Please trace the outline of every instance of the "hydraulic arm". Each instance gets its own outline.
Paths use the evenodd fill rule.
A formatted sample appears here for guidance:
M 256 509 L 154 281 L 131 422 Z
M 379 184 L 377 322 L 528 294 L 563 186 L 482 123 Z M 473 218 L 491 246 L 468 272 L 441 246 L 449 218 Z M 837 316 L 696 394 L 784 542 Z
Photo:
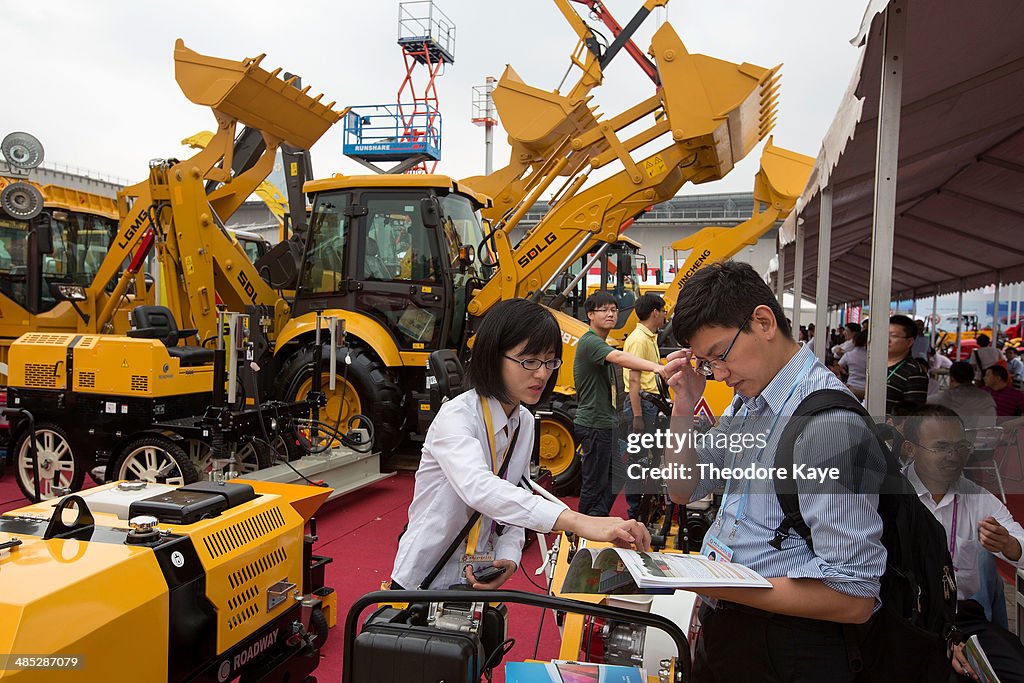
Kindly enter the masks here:
M 507 234 L 525 211 L 515 213 L 493 237 L 501 271 L 480 290 L 468 307 L 471 315 L 481 316 L 498 300 L 535 293 L 566 268 L 594 240 L 615 242 L 623 224 L 649 206 L 674 196 L 686 182 L 701 183 L 723 178 L 774 126 L 778 71 L 744 63 L 739 65 L 698 54 L 690 54 L 672 27 L 666 23 L 655 33 L 651 46 L 663 84 L 657 94 L 604 122 L 599 122 L 568 141 L 572 150 L 590 150 L 589 167 L 594 170 L 618 160 L 623 170 L 581 192 L 590 172 L 581 172 L 568 182 L 538 225 L 514 248 Z M 670 136 L 671 142 L 656 153 L 635 160 L 631 153 L 663 136 Z M 626 139 L 620 138 L 620 132 L 642 120 L 653 120 L 646 128 Z M 495 101 L 500 107 L 499 92 L 504 82 L 495 91 Z
M 511 151 L 508 165 L 488 175 L 466 178 L 460 182 L 492 198 L 493 205 L 483 210 L 481 214 L 499 229 L 514 223 L 560 177 L 573 177 L 583 168 L 592 156 L 608 149 L 606 140 L 598 139 L 583 147 L 571 146 L 571 140 L 598 127 L 596 110 L 590 106 L 590 91 L 602 83 L 604 69 L 621 49 L 625 48 L 656 86 L 660 83 L 656 68 L 631 39 L 633 35 L 654 7 L 665 5 L 668 0 L 647 0 L 624 29 L 604 6 L 597 0 L 553 0 L 579 39 L 570 57 L 570 69 L 577 67 L 582 74 L 566 96 L 557 90 L 550 92 L 525 84 L 511 66 L 507 66 L 492 96 L 507 133 Z M 571 6 L 571 2 L 582 4 L 605 23 L 614 36 L 614 42 L 605 48 L 594 31 Z
M 328 105 L 320 104 L 321 94 L 314 98 L 279 77 L 280 68 L 271 73 L 259 67 L 264 55 L 239 62 L 205 56 L 190 50 L 178 39 L 175 49 L 175 77 L 187 98 L 197 104 L 210 106 L 218 123 L 217 130 L 202 150 L 186 161 L 162 160 L 151 163 L 149 178 L 119 192 L 120 230 L 85 302 L 91 329 L 105 331 L 121 302 L 130 278 L 128 271 L 118 280 L 110 297 L 102 297 L 102 290 L 149 230 L 154 230 L 167 304 L 178 320 L 198 329 L 202 338 L 216 334 L 218 295 L 229 310 L 243 310 L 251 304 L 267 305 L 274 310 L 274 329 L 280 329 L 289 314 L 288 304 L 261 277 L 222 223 L 257 189 L 273 168 L 276 150 L 283 142 L 306 150 L 341 116 Z M 262 153 L 238 175 L 231 175 L 237 124 L 260 130 L 264 142 Z M 208 193 L 207 183 L 219 184 Z

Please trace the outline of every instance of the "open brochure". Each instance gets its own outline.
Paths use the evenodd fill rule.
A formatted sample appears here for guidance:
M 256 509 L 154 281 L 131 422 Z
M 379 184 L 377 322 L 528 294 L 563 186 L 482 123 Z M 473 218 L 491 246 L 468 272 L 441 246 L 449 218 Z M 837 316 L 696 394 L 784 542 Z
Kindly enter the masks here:
M 756 572 L 740 564 L 719 562 L 700 555 L 691 555 L 635 551 L 619 548 L 583 549 L 578 550 L 569 567 L 561 589 L 561 593 L 633 593 L 653 589 L 688 589 L 742 587 L 770 588 L 771 584 Z
M 557 660 L 552 662 L 509 662 L 506 666 L 506 683 L 645 683 L 647 679 L 645 670 L 634 667 L 606 665 L 583 662 L 574 662 Z
M 1001 683 L 983 650 L 978 639 L 977 635 L 971 635 L 964 644 L 964 654 L 981 683 Z

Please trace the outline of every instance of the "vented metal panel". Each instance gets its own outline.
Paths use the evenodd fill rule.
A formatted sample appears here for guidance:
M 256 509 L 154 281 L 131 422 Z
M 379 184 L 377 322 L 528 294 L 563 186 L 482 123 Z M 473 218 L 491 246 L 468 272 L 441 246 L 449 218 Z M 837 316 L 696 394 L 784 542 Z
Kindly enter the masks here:
M 251 543 L 261 542 L 262 537 L 285 525 L 285 519 L 279 508 L 275 507 L 248 518 L 239 521 L 232 525 L 210 534 L 203 538 L 203 542 L 209 554 L 215 558 Z
M 94 372 L 90 372 L 80 371 L 78 375 L 78 383 L 81 388 L 95 388 L 95 382 L 96 378 Z
M 232 588 L 236 589 L 245 583 L 256 579 L 265 572 L 282 563 L 287 559 L 287 554 L 283 548 L 279 548 L 252 562 L 229 576 L 229 582 Z
M 148 384 L 148 376 L 144 375 L 132 375 L 131 384 L 131 391 L 136 392 L 148 392 L 149 385 Z
M 27 363 L 25 366 L 25 386 L 29 387 L 50 388 L 55 388 L 57 380 L 54 366 L 47 364 L 39 364 Z
M 69 339 L 74 335 L 60 334 L 55 334 L 36 333 L 25 335 L 21 341 L 25 343 L 36 345 L 42 345 L 65 346 Z
M 259 606 L 258 602 L 254 602 L 259 594 L 259 589 L 255 586 L 249 586 L 248 588 L 237 595 L 228 600 L 228 607 L 231 612 L 227 621 L 227 625 L 229 629 L 233 629 L 243 624 L 259 613 Z

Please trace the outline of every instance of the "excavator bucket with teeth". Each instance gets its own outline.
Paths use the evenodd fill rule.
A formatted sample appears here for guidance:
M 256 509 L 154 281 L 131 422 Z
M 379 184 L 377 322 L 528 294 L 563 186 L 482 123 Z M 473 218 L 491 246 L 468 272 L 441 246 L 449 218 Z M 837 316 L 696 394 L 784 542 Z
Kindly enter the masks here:
M 508 66 L 492 94 L 496 109 L 509 136 L 520 142 L 530 151 L 543 156 L 560 140 L 579 135 L 596 126 L 595 112 L 589 106 L 590 97 L 572 100 L 555 92 L 549 92 L 526 84 L 512 67 Z
M 679 143 L 698 152 L 697 163 L 704 169 L 692 182 L 705 182 L 722 178 L 766 136 L 774 127 L 780 67 L 769 69 L 747 63 L 737 64 L 703 55 L 689 53 L 670 24 L 664 24 L 652 38 L 652 48 L 663 87 L 663 96 L 673 138 Z
M 309 149 L 343 114 L 333 110 L 334 101 L 326 105 L 321 103 L 322 94 L 312 98 L 308 95 L 309 87 L 300 90 L 294 86 L 292 80 L 286 81 L 278 77 L 281 69 L 269 72 L 259 66 L 265 55 L 239 61 L 208 56 L 187 48 L 182 40 L 177 39 L 174 52 L 176 80 L 187 98 L 196 104 L 208 106 L 248 126 L 280 139 L 298 148 Z

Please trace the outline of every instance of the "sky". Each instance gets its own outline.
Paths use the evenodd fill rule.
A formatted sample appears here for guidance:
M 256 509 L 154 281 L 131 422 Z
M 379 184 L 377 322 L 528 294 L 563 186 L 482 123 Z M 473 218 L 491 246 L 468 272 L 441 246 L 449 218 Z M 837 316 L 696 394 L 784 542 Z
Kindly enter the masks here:
M 45 165 L 69 165 L 135 182 L 145 177 L 152 158 L 187 158 L 192 152 L 180 144 L 183 138 L 215 126 L 211 109 L 188 102 L 174 80 L 173 46 L 177 37 L 199 53 L 236 60 L 267 53 L 262 66 L 300 74 L 312 93 L 324 92 L 324 102 L 337 101 L 337 107 L 393 102 L 406 70 L 398 44 L 398 2 L 394 0 L 294 0 L 290 2 L 182 0 L 170 4 L 120 0 L 49 0 L 45 2 L 4 4 L 5 51 L 10 77 L 0 105 L 0 136 L 19 129 L 39 137 L 46 149 Z M 855 66 L 859 50 L 849 43 L 860 24 L 866 0 L 670 0 L 664 12 L 690 51 L 766 67 L 784 64 L 775 144 L 815 157 Z M 565 73 L 576 37 L 551 0 L 437 0 L 436 5 L 456 23 L 455 61 L 437 82 L 443 121 L 443 157 L 437 171 L 459 178 L 484 172 L 484 130 L 471 123 L 471 89 L 511 64 L 528 84 L 553 91 Z M 617 113 L 651 94 L 651 83 L 624 52 L 606 70 L 604 84 L 592 92 L 605 115 Z M 315 176 L 365 172 L 341 154 L 342 129 L 339 122 L 311 149 Z M 751 191 L 759 148 L 720 182 L 684 188 L 681 194 Z M 606 0 L 606 6 L 624 26 L 641 0 Z M 506 164 L 509 148 L 500 129 L 495 131 L 494 167 Z M 649 18 L 634 39 L 646 52 L 658 15 Z M 598 20 L 589 22 L 606 33 Z

